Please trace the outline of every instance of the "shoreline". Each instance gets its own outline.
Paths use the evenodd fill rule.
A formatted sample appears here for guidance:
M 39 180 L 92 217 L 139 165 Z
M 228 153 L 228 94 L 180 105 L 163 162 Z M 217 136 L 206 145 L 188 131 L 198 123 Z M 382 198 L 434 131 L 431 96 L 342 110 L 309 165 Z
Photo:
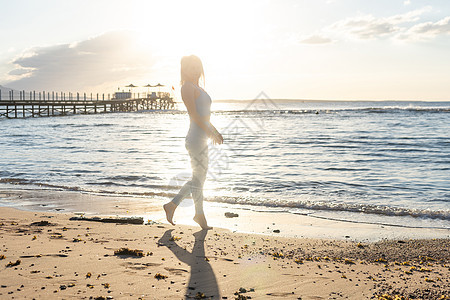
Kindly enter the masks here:
M 0 270 L 0 297 L 29 298 L 49 298 L 109 299 L 232 299 L 249 296 L 253 299 L 367 299 L 391 299 L 395 296 L 435 299 L 450 299 L 449 286 L 450 239 L 404 240 L 388 240 L 377 242 L 359 242 L 347 240 L 302 238 L 295 238 L 235 232 L 220 228 L 207 231 L 188 225 L 153 224 L 149 225 L 116 224 L 85 221 L 69 221 L 71 213 L 29 212 L 11 208 L 0 207 Z M 135 256 L 114 254 L 121 248 L 128 248 L 142 255 Z
M 363 242 L 373 242 L 384 240 L 450 238 L 450 229 L 407 226 L 346 220 L 303 214 L 298 214 L 242 205 L 211 202 L 206 201 L 204 205 L 207 218 L 210 226 L 226 229 L 235 232 L 278 236 L 294 238 L 313 238 L 347 240 Z M 98 195 L 73 191 L 62 191 L 46 189 L 9 189 L 0 186 L 0 200 L 7 199 L 0 202 L 0 206 L 16 208 L 24 211 L 37 212 L 62 213 L 76 215 L 96 216 L 143 217 L 145 221 L 149 220 L 168 225 L 161 205 L 168 201 L 166 197 L 142 198 L 137 199 L 131 196 Z M 192 219 L 193 213 L 192 203 L 185 201 L 178 207 L 174 217 L 175 223 L 184 225 L 197 226 Z M 228 218 L 224 216 L 228 212 L 236 214 L 239 217 Z

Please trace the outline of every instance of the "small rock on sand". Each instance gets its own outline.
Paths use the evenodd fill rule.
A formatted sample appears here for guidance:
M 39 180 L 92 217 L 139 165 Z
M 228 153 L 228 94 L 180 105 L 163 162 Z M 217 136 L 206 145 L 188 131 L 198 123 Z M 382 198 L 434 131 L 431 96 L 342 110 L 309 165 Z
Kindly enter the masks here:
M 225 217 L 228 218 L 238 217 L 239 215 L 235 213 L 229 212 L 225 212 Z

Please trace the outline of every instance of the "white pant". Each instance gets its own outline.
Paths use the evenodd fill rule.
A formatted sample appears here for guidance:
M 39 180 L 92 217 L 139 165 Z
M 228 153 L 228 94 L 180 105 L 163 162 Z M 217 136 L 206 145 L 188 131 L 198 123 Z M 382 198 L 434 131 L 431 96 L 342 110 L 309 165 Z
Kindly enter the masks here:
M 204 143 L 192 142 L 186 141 L 186 148 L 188 151 L 191 160 L 192 174 L 192 179 L 184 184 L 177 195 L 171 201 L 178 206 L 184 198 L 191 194 L 195 205 L 195 214 L 204 214 L 203 207 L 203 186 L 206 179 L 206 175 L 207 173 L 209 160 L 208 155 L 208 146 L 206 142 Z

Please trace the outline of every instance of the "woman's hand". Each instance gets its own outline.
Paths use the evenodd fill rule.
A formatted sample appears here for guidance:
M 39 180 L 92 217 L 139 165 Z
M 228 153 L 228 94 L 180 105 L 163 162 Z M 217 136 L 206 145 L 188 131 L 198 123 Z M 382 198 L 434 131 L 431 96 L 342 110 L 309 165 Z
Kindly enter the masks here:
M 223 136 L 213 127 L 210 138 L 212 139 L 213 146 L 214 145 L 218 145 L 223 144 Z
M 212 140 L 213 144 L 217 144 L 218 145 L 223 144 L 223 137 L 219 132 L 215 132 L 217 133 L 213 136 Z

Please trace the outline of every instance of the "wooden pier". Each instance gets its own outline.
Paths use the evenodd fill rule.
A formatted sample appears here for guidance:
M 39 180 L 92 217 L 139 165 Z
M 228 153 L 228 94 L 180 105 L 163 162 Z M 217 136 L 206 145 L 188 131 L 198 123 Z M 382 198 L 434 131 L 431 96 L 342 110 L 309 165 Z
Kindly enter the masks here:
M 146 94 L 117 93 L 112 95 L 108 94 L 89 94 L 91 95 L 77 93 L 31 92 L 20 91 L 19 93 L 11 91 L 5 100 L 0 89 L 0 118 L 16 118 L 39 117 L 61 116 L 79 114 L 91 114 L 121 112 L 132 112 L 150 110 L 165 110 L 174 108 L 175 103 L 169 93 Z M 131 97 L 123 97 L 124 94 L 128 94 Z M 115 97 L 119 94 L 123 95 L 121 97 Z

